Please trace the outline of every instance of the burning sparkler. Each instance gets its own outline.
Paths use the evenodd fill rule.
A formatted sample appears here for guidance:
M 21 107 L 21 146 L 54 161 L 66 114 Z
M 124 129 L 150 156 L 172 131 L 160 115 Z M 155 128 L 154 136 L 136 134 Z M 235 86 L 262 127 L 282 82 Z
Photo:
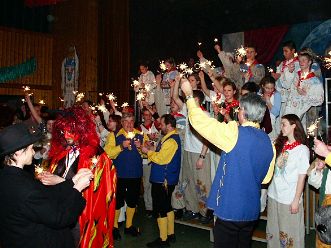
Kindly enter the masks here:
M 95 156 L 91 158 L 92 166 L 91 164 L 90 170 L 91 170 L 95 169 L 98 161 L 98 158 Z
M 167 69 L 167 68 L 163 60 L 161 61 L 159 66 L 162 71 L 166 71 Z
M 107 107 L 106 109 L 105 105 L 98 105 L 96 106 L 98 110 L 104 113 L 107 112 Z
M 46 104 L 44 100 L 41 99 L 39 102 L 39 104 L 44 105 Z
M 318 130 L 320 121 L 323 118 L 321 117 L 317 118 L 307 129 L 307 137 L 311 136 L 316 137 L 318 133 L 322 140 L 323 142 L 323 140 Z
M 113 101 L 116 100 L 116 96 L 112 93 L 111 93 L 107 95 L 109 101 Z
M 268 67 L 267 68 L 267 69 L 269 73 L 273 73 L 274 71 L 272 68 Z
M 134 139 L 135 135 L 135 133 L 133 132 L 128 132 L 126 138 L 130 140 L 130 144 L 131 142 L 131 140 Z M 131 143 L 128 148 L 129 150 L 133 150 L 132 149 Z
M 235 52 L 236 56 L 245 57 L 246 55 L 246 50 L 241 44 L 241 47 L 237 49 L 235 49 Z
M 140 83 L 139 82 L 138 80 L 133 80 L 133 83 L 130 85 L 133 87 L 138 87 Z
M 85 94 L 83 93 L 77 93 L 76 98 L 76 102 L 79 102 L 84 98 Z
M 136 97 L 136 101 L 140 101 L 144 99 L 145 97 L 144 93 L 140 92 L 139 92 Z
M 129 104 L 126 102 L 124 102 L 121 106 L 122 108 L 129 107 Z
M 217 43 L 218 41 L 218 39 L 216 38 L 214 38 L 214 42 Z

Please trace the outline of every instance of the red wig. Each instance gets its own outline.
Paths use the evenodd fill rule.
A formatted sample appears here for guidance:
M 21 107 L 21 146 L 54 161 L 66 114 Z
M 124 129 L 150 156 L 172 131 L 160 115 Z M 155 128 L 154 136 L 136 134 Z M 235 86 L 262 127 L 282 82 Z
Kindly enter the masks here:
M 99 138 L 96 131 L 96 126 L 92 116 L 87 114 L 80 106 L 75 106 L 65 110 L 63 115 L 54 122 L 52 136 L 51 145 L 49 153 L 49 157 L 53 158 L 64 151 L 67 147 L 67 143 L 64 136 L 64 129 L 74 134 L 79 134 L 77 145 L 80 150 L 80 154 L 86 157 L 90 157 L 94 156 L 96 152 L 99 145 Z

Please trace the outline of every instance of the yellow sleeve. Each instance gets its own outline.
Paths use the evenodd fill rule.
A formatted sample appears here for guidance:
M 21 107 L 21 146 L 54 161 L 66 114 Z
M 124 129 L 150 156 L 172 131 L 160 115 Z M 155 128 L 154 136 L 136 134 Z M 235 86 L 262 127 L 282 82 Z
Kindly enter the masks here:
M 273 176 L 275 164 L 276 154 L 276 150 L 274 146 L 275 145 L 272 145 L 273 149 L 273 158 L 271 162 L 267 173 L 263 181 L 262 180 L 262 184 L 268 184 L 271 180 Z
M 326 164 L 330 166 L 331 166 L 331 152 L 330 152 L 325 159 Z
M 163 143 L 159 152 L 151 151 L 147 152 L 148 160 L 155 163 L 159 165 L 165 165 L 169 163 L 172 159 L 176 152 L 178 148 L 178 146 L 175 140 L 171 138 L 167 140 Z
M 120 146 L 121 145 L 117 145 L 116 147 L 116 141 L 114 132 L 112 132 L 107 136 L 106 143 L 104 149 L 108 156 L 112 159 L 116 159 L 118 155 L 119 155 L 122 150 Z
M 227 124 L 225 123 L 221 123 L 215 119 L 207 116 L 202 110 L 198 107 L 193 98 L 192 98 L 187 101 L 188 114 L 189 118 L 191 124 L 197 132 L 207 140 L 225 152 L 229 152 L 233 149 L 237 142 L 238 136 L 238 126 L 236 121 L 231 121 Z

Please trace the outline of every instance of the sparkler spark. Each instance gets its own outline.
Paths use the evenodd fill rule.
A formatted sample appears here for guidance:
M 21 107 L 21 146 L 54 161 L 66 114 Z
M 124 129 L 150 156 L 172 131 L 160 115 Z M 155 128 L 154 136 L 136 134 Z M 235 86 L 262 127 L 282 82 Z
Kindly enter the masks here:
M 201 46 L 203 44 L 200 42 L 198 42 L 198 46 Z
M 121 107 L 124 108 L 124 107 L 128 107 L 130 105 L 126 102 L 124 102 Z
M 133 80 L 133 83 L 131 85 L 132 87 L 136 87 L 140 85 L 138 84 L 140 84 L 138 80 Z
M 135 133 L 133 132 L 128 132 L 126 137 L 129 139 L 133 139 L 135 137 Z
M 65 100 L 60 97 L 58 97 L 61 102 L 65 102 L 63 101 Z
M 167 71 L 165 70 L 167 69 L 165 64 L 164 61 L 161 61 L 159 67 L 160 65 L 160 69 L 163 71 Z
M 271 72 L 275 72 L 274 71 L 272 68 L 268 67 L 267 68 L 268 72 L 273 73 Z
M 28 86 L 22 86 L 22 87 L 24 91 L 25 92 L 30 91 L 30 87 Z
M 217 43 L 218 41 L 217 37 L 216 39 L 215 37 L 214 42 Z
M 44 100 L 41 99 L 39 102 L 39 104 L 44 105 L 46 104 Z
M 96 105 L 97 109 L 104 113 L 108 111 L 107 110 L 105 106 L 106 105 L 97 105 L 97 107 Z
M 83 93 L 77 93 L 76 98 L 76 102 L 79 102 L 84 98 L 85 94 Z
M 314 137 L 316 133 L 315 131 L 317 130 L 318 131 L 319 124 L 321 119 L 323 118 L 321 117 L 320 117 L 316 119 L 307 129 L 308 138 L 309 136 L 313 136 Z
M 186 63 L 182 63 L 179 65 L 179 69 L 182 71 L 188 68 L 188 65 Z
M 107 96 L 109 100 L 109 101 L 113 101 L 116 100 L 116 96 L 112 93 L 108 94 Z
M 144 93 L 140 92 L 139 92 L 136 97 L 136 101 L 140 101 L 144 99 L 145 98 Z
M 237 57 L 238 56 L 242 57 L 246 56 L 246 50 L 241 44 L 241 47 L 237 49 L 235 49 L 235 53 Z

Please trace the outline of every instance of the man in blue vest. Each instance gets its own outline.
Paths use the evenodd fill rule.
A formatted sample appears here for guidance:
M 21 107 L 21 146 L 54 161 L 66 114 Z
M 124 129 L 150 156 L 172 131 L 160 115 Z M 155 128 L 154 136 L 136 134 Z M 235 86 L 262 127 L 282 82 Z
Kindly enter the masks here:
M 235 121 L 231 121 L 226 124 L 219 122 L 215 119 L 207 117 L 196 104 L 192 95 L 192 89 L 188 80 L 183 80 L 181 87 L 186 96 L 190 122 L 196 131 L 200 133 L 203 137 L 222 150 L 221 158 L 219 164 L 211 189 L 207 204 L 210 209 L 214 210 L 214 214 L 217 218 L 214 229 L 214 234 L 215 240 L 214 247 L 250 247 L 251 239 L 254 226 L 259 217 L 260 209 L 260 197 L 261 183 L 268 183 L 272 176 L 274 167 L 275 151 L 273 146 L 268 136 L 263 130 L 259 129 L 259 124 L 262 120 L 266 109 L 266 104 L 257 94 L 248 94 L 242 97 L 240 101 L 238 116 L 240 127 Z
M 181 163 L 181 144 L 179 135 L 176 129 L 176 120 L 171 114 L 166 114 L 161 117 L 161 131 L 164 136 L 158 144 L 155 150 L 150 146 L 142 146 L 142 152 L 147 154 L 148 159 L 151 163 L 151 170 L 150 181 L 152 184 L 152 190 L 153 210 L 157 217 L 157 220 L 160 233 L 160 237 L 154 241 L 147 244 L 148 247 L 169 247 L 169 242 L 175 242 L 174 225 L 174 212 L 171 205 L 171 197 L 175 187 L 178 183 Z
M 117 176 L 116 207 L 113 232 L 113 236 L 115 240 L 121 239 L 121 237 L 118 226 L 118 221 L 120 214 L 120 210 L 124 205 L 125 201 L 127 205 L 126 212 L 126 226 L 123 233 L 135 236 L 141 235 L 139 229 L 133 226 L 133 218 L 135 213 L 135 209 L 138 203 L 141 183 L 141 178 L 143 174 L 142 159 L 140 151 L 141 144 L 143 143 L 143 136 L 139 131 L 134 128 L 134 116 L 130 113 L 123 113 L 121 120 L 122 128 L 117 133 L 111 132 L 107 138 L 105 150 L 108 155 L 113 161 L 117 171 Z

